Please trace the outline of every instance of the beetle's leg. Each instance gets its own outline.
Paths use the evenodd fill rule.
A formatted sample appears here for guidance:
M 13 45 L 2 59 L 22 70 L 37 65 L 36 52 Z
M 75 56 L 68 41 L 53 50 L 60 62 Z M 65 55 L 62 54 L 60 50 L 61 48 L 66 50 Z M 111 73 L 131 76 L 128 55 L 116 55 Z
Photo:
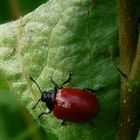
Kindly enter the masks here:
M 35 109 L 38 104 L 41 100 L 40 98 L 35 105 L 34 105 L 32 109 Z
M 50 114 L 52 111 L 45 112 L 45 111 L 41 113 L 38 115 L 38 118 L 42 117 L 41 116 Z
M 106 87 L 107 89 L 106 85 L 101 85 L 103 86 L 97 86 L 93 88 L 95 89 L 87 88 L 83 88 L 83 90 L 89 92 L 97 94 L 95 95 L 100 95 L 106 93 L 101 91 L 105 90 Z
M 96 128 L 95 124 L 93 122 L 89 122 L 89 124 L 93 126 L 95 128 Z
M 56 82 L 52 80 L 52 79 L 51 77 L 51 81 L 54 86 L 54 92 L 55 90 L 54 96 L 54 101 L 57 93 L 57 90 L 61 88 L 55 83 Z
M 61 123 L 61 126 L 63 126 L 67 123 L 66 122 L 64 119 Z
M 65 81 L 61 84 L 60 88 L 64 88 L 62 87 L 67 83 L 71 81 L 72 73 L 73 72 L 70 72 L 68 77 L 66 81 Z
M 93 89 L 87 88 L 83 88 L 84 91 L 87 91 L 92 93 L 96 93 L 98 91 Z

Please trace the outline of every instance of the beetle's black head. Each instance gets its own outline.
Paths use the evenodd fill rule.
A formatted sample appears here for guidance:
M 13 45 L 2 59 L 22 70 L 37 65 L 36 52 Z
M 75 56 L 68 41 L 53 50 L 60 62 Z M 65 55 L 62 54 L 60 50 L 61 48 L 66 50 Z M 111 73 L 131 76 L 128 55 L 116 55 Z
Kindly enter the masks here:
M 36 81 L 31 77 L 30 78 L 37 86 L 41 94 L 41 97 L 37 102 L 32 109 L 35 109 L 39 102 L 41 101 L 46 103 L 46 105 L 50 111 L 52 111 L 54 106 L 54 102 L 57 91 L 57 89 L 55 88 L 52 90 L 46 91 L 42 91 L 40 87 Z
M 43 91 L 41 96 L 41 100 L 42 102 L 46 102 L 51 100 L 54 101 L 54 97 L 55 91 L 54 90 L 50 90 L 48 91 Z
M 46 103 L 46 105 L 50 111 L 52 111 L 54 106 L 55 94 L 56 96 L 55 91 L 56 90 L 50 90 L 47 92 L 48 91 L 43 91 L 41 97 L 41 101 Z

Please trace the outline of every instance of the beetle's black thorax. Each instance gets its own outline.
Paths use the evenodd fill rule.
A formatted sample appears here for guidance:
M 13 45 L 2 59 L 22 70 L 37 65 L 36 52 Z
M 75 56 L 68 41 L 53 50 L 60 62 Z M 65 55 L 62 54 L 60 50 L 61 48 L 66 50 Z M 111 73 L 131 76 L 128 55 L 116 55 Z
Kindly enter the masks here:
M 44 91 L 43 92 L 41 97 L 41 101 L 46 103 L 46 105 L 50 111 L 52 111 L 54 107 L 55 98 L 56 92 L 55 90 L 49 90 L 48 92 Z

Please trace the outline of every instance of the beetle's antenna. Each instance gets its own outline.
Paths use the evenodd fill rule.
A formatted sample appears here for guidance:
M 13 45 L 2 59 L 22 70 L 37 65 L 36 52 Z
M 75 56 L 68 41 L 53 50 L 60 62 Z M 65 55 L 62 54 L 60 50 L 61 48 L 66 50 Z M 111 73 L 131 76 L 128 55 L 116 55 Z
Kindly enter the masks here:
M 51 82 L 57 90 L 58 87 L 59 89 L 59 86 L 55 83 L 57 82 L 53 81 L 52 77 L 51 79 Z
M 34 105 L 32 109 L 35 109 L 40 101 L 42 100 L 40 98 L 35 105 Z
M 32 80 L 36 85 L 41 93 L 42 93 L 42 91 L 38 83 L 30 76 L 30 80 Z

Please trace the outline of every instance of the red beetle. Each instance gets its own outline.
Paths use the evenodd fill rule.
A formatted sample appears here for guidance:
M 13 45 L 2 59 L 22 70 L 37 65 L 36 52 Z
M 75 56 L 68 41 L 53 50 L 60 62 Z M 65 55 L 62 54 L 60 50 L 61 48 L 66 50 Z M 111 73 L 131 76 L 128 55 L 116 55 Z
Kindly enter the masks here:
M 87 88 L 87 89 L 80 90 L 82 89 L 64 88 L 63 89 L 63 85 L 64 85 L 69 82 L 70 82 L 72 74 L 70 72 L 68 79 L 64 82 L 62 83 L 60 87 L 51 79 L 52 84 L 53 82 L 54 88 L 54 89 L 47 91 L 42 91 L 39 86 L 36 82 L 31 76 L 30 79 L 35 83 L 42 94 L 40 99 L 38 101 L 33 108 L 34 110 L 40 101 L 45 102 L 47 107 L 50 110 L 47 112 L 42 112 L 38 117 L 40 118 L 42 115 L 51 113 L 53 111 L 54 116 L 55 116 L 59 119 L 63 120 L 63 124 L 65 120 L 66 120 L 78 123 L 83 122 L 89 122 L 94 118 L 95 118 L 98 113 L 100 109 L 100 106 L 95 94 L 93 94 L 89 91 L 94 91 L 92 90 Z

